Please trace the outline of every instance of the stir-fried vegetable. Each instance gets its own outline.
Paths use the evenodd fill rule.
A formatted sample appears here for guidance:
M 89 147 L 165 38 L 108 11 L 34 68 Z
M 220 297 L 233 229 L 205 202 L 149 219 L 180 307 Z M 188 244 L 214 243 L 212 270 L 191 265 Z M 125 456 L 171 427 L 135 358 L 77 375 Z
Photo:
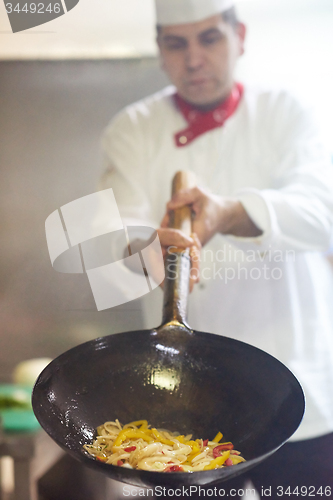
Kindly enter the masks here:
M 113 422 L 107 422 L 97 428 L 97 437 L 91 445 L 84 445 L 84 449 L 98 460 L 108 464 L 137 469 L 164 472 L 185 472 L 202 471 L 231 466 L 245 461 L 239 451 L 234 450 L 234 445 L 230 442 L 219 443 L 224 436 L 219 431 L 212 441 L 200 439 L 193 440 L 191 435 L 186 436 L 155 428 L 151 428 L 146 420 L 140 420 L 132 422 L 123 426 L 117 420 Z

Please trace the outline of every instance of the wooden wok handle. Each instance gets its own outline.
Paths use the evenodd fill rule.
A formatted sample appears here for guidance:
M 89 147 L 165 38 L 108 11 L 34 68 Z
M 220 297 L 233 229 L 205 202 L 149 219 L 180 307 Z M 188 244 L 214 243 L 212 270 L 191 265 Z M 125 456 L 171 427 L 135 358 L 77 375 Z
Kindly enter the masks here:
M 189 328 L 186 322 L 188 294 L 189 290 L 190 264 L 190 253 L 189 249 L 171 247 L 165 261 L 165 274 L 164 291 L 163 314 L 163 320 L 162 327 L 168 326 L 172 326 Z M 184 232 L 187 236 L 191 236 L 192 216 L 190 207 L 186 206 L 181 208 L 174 210 L 170 221 L 170 226 L 175 229 L 179 229 Z M 196 177 L 192 172 L 186 171 L 180 171 L 175 174 L 172 185 L 172 195 L 176 194 L 182 189 L 188 189 L 196 186 Z
M 171 219 L 171 228 L 178 229 L 185 233 L 188 236 L 190 236 L 192 231 L 191 229 L 192 225 L 192 217 L 191 208 L 187 206 L 179 208 L 173 211 L 173 216 Z M 176 194 L 181 190 L 188 189 L 192 188 L 196 186 L 196 177 L 194 173 L 190 171 L 178 171 L 174 176 L 172 183 L 172 195 Z

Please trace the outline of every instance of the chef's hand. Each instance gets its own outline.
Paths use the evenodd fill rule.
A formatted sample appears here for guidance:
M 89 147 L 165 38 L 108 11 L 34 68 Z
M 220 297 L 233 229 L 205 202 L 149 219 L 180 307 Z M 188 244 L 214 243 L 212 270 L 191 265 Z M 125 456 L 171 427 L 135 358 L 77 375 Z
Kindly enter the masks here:
M 255 237 L 261 235 L 262 231 L 255 225 L 248 215 L 243 206 L 239 201 L 229 197 L 222 197 L 215 195 L 204 189 L 196 187 L 195 188 L 179 191 L 167 205 L 167 213 L 163 220 L 163 224 L 167 225 L 170 211 L 186 205 L 190 206 L 194 214 L 194 218 L 192 224 L 192 228 L 198 237 L 202 245 L 205 245 L 216 233 L 229 234 L 236 236 L 247 237 Z
M 179 230 L 169 228 L 168 225 L 169 220 L 168 217 L 162 220 L 161 228 L 157 230 L 162 248 L 163 257 L 166 257 L 171 250 L 175 247 L 184 249 L 189 248 L 190 250 L 191 265 L 190 276 L 190 293 L 193 289 L 194 284 L 199 282 L 200 256 L 201 244 L 196 234 L 194 233 L 189 237 Z

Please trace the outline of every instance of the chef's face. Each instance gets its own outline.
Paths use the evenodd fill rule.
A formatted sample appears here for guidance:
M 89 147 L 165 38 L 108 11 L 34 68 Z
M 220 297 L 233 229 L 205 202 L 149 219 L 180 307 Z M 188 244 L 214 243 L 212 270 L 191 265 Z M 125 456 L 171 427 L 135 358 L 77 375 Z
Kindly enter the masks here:
M 177 88 L 179 94 L 187 101 L 198 106 L 208 107 L 226 98 L 232 89 L 234 70 L 238 58 L 244 51 L 245 26 L 241 23 L 234 26 L 224 21 L 222 15 L 219 14 L 199 22 L 189 24 L 164 26 L 159 29 L 157 41 L 159 46 L 161 56 L 162 66 L 168 75 L 171 81 Z

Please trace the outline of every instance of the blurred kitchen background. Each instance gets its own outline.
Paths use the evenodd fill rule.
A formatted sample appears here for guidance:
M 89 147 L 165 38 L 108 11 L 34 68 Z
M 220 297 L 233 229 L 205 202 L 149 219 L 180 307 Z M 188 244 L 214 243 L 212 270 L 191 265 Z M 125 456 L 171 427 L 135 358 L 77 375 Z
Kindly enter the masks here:
M 141 300 L 97 313 L 86 275 L 57 274 L 52 268 L 46 245 L 44 223 L 49 214 L 65 204 L 96 191 L 103 161 L 99 143 L 101 132 L 115 113 L 126 105 L 161 88 L 168 82 L 159 67 L 155 43 L 153 0 L 80 0 L 76 7 L 63 16 L 47 24 L 13 34 L 6 14 L 4 3 L 0 4 L 0 177 L 0 382 L 10 382 L 14 367 L 22 360 L 46 356 L 52 358 L 73 346 L 101 335 L 142 328 Z M 239 64 L 238 73 L 240 80 L 288 88 L 313 107 L 329 148 L 333 153 L 333 0 L 238 0 L 238 12 L 248 26 L 246 52 Z M 146 327 L 156 326 L 160 320 L 161 312 L 154 310 Z M 148 294 L 144 299 L 148 305 L 151 298 Z

